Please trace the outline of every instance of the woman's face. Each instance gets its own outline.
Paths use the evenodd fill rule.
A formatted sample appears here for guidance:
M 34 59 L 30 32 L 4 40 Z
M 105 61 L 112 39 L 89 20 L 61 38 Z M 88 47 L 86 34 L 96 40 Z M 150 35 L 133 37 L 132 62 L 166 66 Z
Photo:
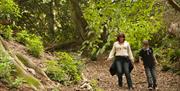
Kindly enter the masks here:
M 119 37 L 119 42 L 122 43 L 124 42 L 124 37 L 119 36 L 121 37 Z

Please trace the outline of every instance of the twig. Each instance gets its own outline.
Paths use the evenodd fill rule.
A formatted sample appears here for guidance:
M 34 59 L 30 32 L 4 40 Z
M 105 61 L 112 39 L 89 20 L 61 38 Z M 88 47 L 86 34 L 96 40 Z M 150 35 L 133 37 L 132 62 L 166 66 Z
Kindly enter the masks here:
M 168 0 L 169 2 L 172 6 L 174 8 L 178 11 L 180 12 L 180 6 L 178 5 L 176 1 L 172 0 Z

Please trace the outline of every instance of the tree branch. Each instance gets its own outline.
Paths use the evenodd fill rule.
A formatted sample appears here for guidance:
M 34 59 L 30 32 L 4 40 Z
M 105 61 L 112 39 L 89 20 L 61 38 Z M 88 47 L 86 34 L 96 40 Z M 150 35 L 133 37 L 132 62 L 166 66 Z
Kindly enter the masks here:
M 171 4 L 173 8 L 176 8 L 174 9 L 180 12 L 180 5 L 177 4 L 176 1 L 172 0 L 168 0 L 170 4 Z

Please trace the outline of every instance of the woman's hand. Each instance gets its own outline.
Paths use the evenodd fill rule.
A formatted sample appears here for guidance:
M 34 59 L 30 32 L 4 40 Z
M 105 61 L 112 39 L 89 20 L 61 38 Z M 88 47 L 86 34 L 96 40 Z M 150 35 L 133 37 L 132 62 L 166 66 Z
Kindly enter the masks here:
M 106 61 L 111 61 L 112 59 L 111 58 L 107 58 Z
M 106 58 L 105 62 L 110 61 L 113 59 L 111 58 Z

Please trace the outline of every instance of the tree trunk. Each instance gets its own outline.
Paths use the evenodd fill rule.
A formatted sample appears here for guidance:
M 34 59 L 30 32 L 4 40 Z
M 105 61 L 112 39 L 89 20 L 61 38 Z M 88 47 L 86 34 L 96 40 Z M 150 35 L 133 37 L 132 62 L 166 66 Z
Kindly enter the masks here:
M 50 0 L 52 1 L 49 3 L 49 12 L 47 12 L 48 14 L 47 13 L 48 17 L 47 16 L 48 19 L 49 33 L 50 34 L 52 39 L 55 37 L 55 17 L 54 10 L 55 4 L 54 0 Z
M 86 37 L 88 31 L 87 27 L 88 25 L 85 19 L 83 18 L 83 14 L 79 5 L 79 0 L 70 0 L 71 6 L 71 14 L 73 21 L 75 25 L 75 29 L 78 33 L 83 41 L 84 39 L 85 41 Z
M 45 48 L 45 51 L 52 51 L 61 49 L 65 50 L 72 49 L 76 49 L 77 45 L 78 45 L 82 44 L 78 42 L 80 41 L 73 40 L 69 40 L 61 43 L 52 44 L 52 45 Z M 76 46 L 76 47 L 75 48 L 75 46 Z

